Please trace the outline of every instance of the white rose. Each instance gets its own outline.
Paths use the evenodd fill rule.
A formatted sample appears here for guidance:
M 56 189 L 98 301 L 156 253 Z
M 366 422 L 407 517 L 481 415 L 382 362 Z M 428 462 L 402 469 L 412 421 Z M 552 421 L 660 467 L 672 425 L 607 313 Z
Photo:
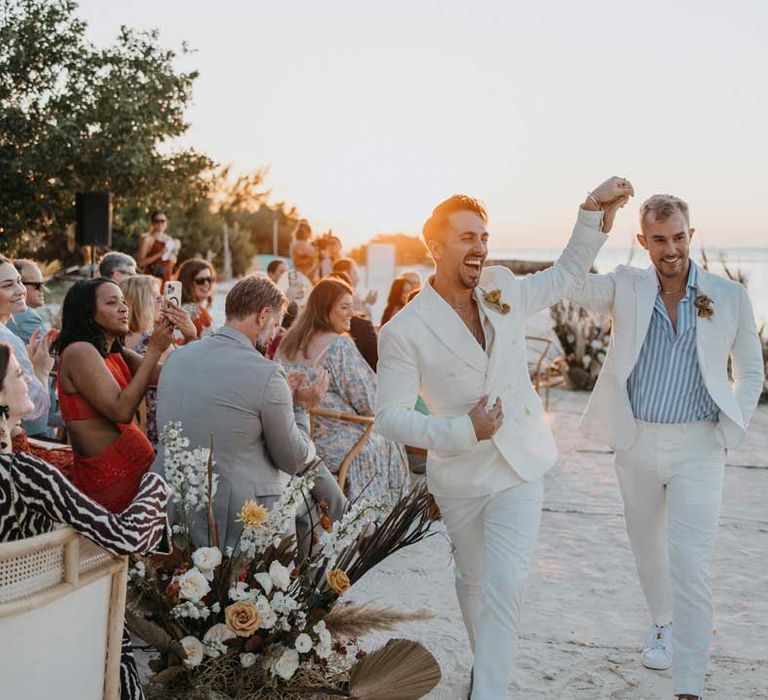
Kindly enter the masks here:
M 205 634 L 203 638 L 203 642 L 225 642 L 231 639 L 235 639 L 236 636 L 232 630 L 224 623 L 217 623 L 210 628 Z
M 269 570 L 269 575 L 272 582 L 275 587 L 283 591 L 287 589 L 290 584 L 290 571 L 276 560 L 271 563 Z
M 251 592 L 248 589 L 248 583 L 238 581 L 229 589 L 228 594 L 231 600 L 236 602 L 239 601 L 247 600 L 253 597 Z
M 587 355 L 584 355 L 582 359 L 582 363 L 585 369 L 588 369 L 592 361 L 591 357 Z
M 254 665 L 257 658 L 256 654 L 252 653 L 241 653 L 239 657 L 242 668 L 248 668 Z
M 300 653 L 307 653 L 312 650 L 313 645 L 311 637 L 307 633 L 302 633 L 296 638 L 295 645 L 295 649 Z
M 290 680 L 293 676 L 298 668 L 299 664 L 299 657 L 298 652 L 294 649 L 286 649 L 275 665 L 275 673 L 281 678 L 285 680 Z
M 194 602 L 199 602 L 210 590 L 210 585 L 206 579 L 199 570 L 194 568 L 175 578 L 179 585 L 179 597 Z
M 186 658 L 183 662 L 185 666 L 192 668 L 196 667 L 202 662 L 204 655 L 204 648 L 202 643 L 195 636 L 188 636 L 181 639 L 180 642 L 186 654 Z
M 253 577 L 256 581 L 262 588 L 267 595 L 272 591 L 273 585 L 272 580 L 268 572 L 261 572 L 254 575 Z
M 590 344 L 593 349 L 597 350 L 601 350 L 603 347 L 603 341 L 602 341 L 598 339 L 593 339 Z
M 210 582 L 213 578 L 213 570 L 222 563 L 222 555 L 220 550 L 216 547 L 201 547 L 194 552 L 192 558 L 195 565 Z
M 277 623 L 277 615 L 272 608 L 268 599 L 264 596 L 258 596 L 253 602 L 260 616 L 260 629 L 271 629 Z
M 315 648 L 315 652 L 319 658 L 324 659 L 328 658 L 331 654 L 332 649 L 330 644 L 326 644 L 321 641 Z

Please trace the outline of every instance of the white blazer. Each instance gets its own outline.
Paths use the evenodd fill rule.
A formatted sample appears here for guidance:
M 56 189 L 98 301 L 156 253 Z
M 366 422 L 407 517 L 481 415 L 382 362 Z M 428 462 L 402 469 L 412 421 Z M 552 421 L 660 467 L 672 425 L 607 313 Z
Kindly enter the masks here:
M 575 302 L 596 312 L 612 314 L 613 324 L 608 353 L 582 419 L 582 427 L 589 436 L 618 450 L 630 449 L 637 438 L 637 427 L 629 400 L 627 381 L 637 361 L 650 323 L 658 288 L 656 269 L 652 266 L 646 269 L 619 266 L 611 273 L 604 275 L 590 275 L 574 287 L 569 296 Z M 742 441 L 763 387 L 764 373 L 761 347 L 749 298 L 743 286 L 700 268 L 698 272 L 698 289 L 712 300 L 712 318 L 696 317 L 696 346 L 699 365 L 708 392 L 720 410 L 718 435 L 723 447 L 732 448 Z M 728 374 L 728 357 L 732 358 L 732 383 Z
M 379 341 L 378 385 L 376 423 L 379 433 L 396 441 L 428 450 L 427 474 L 430 490 L 437 496 L 485 496 L 526 480 L 535 480 L 554 464 L 557 456 L 554 440 L 542 406 L 529 378 L 525 342 L 525 318 L 561 299 L 576 281 L 585 277 L 606 237 L 601 231 L 602 213 L 581 210 L 570 241 L 553 268 L 519 279 L 503 267 L 484 268 L 476 295 L 495 331 L 490 358 L 482 349 L 456 312 L 428 283 L 412 301 L 381 329 Z M 491 440 L 477 441 L 468 412 L 485 393 L 492 403 L 498 395 L 503 402 L 504 424 Z M 500 289 L 503 301 L 511 306 L 509 313 L 503 314 L 483 302 L 483 292 Z M 429 417 L 413 410 L 419 395 L 430 409 Z

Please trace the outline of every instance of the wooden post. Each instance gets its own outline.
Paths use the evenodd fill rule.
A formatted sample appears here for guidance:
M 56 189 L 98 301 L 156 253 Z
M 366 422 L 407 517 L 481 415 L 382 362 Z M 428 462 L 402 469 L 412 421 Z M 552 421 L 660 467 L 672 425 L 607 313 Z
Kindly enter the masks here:
M 112 575 L 112 581 L 110 595 L 109 615 L 107 625 L 107 649 L 104 694 L 104 700 L 120 700 L 120 667 L 122 648 L 122 639 L 124 627 L 124 615 L 127 587 L 127 578 L 128 562 L 127 557 L 123 557 L 123 566 Z

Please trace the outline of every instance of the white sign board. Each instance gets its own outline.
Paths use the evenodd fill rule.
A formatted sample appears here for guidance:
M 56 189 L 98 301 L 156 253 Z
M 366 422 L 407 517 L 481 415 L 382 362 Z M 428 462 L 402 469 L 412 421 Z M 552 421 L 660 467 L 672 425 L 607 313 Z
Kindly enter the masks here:
M 374 325 L 378 325 L 385 307 L 387 298 L 392 282 L 396 275 L 395 254 L 395 244 L 383 243 L 370 243 L 367 248 L 367 256 L 365 280 L 360 285 L 358 291 L 360 297 L 364 298 L 369 290 L 376 290 L 378 294 L 377 302 L 372 309 L 372 321 Z

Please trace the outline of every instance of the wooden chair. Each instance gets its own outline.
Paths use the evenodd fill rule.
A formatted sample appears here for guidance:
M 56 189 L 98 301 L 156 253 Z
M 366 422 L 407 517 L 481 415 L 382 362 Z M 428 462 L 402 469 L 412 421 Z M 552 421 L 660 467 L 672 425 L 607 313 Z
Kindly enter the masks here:
M 325 410 L 325 409 L 314 408 L 309 410 L 310 418 L 310 437 L 314 437 L 316 417 L 320 417 L 364 426 L 364 430 L 361 436 L 342 461 L 336 476 L 339 486 L 343 491 L 346 483 L 350 462 L 360 453 L 369 438 L 374 428 L 374 418 L 369 416 L 362 416 Z
M 535 336 L 526 336 L 526 350 L 533 350 L 534 358 L 528 358 L 528 365 L 529 375 L 537 393 L 543 388 L 545 389 L 545 410 L 549 410 L 550 387 L 559 385 L 563 380 L 559 372 L 553 372 L 553 362 L 548 361 L 548 355 L 552 345 L 552 340 L 547 338 Z

